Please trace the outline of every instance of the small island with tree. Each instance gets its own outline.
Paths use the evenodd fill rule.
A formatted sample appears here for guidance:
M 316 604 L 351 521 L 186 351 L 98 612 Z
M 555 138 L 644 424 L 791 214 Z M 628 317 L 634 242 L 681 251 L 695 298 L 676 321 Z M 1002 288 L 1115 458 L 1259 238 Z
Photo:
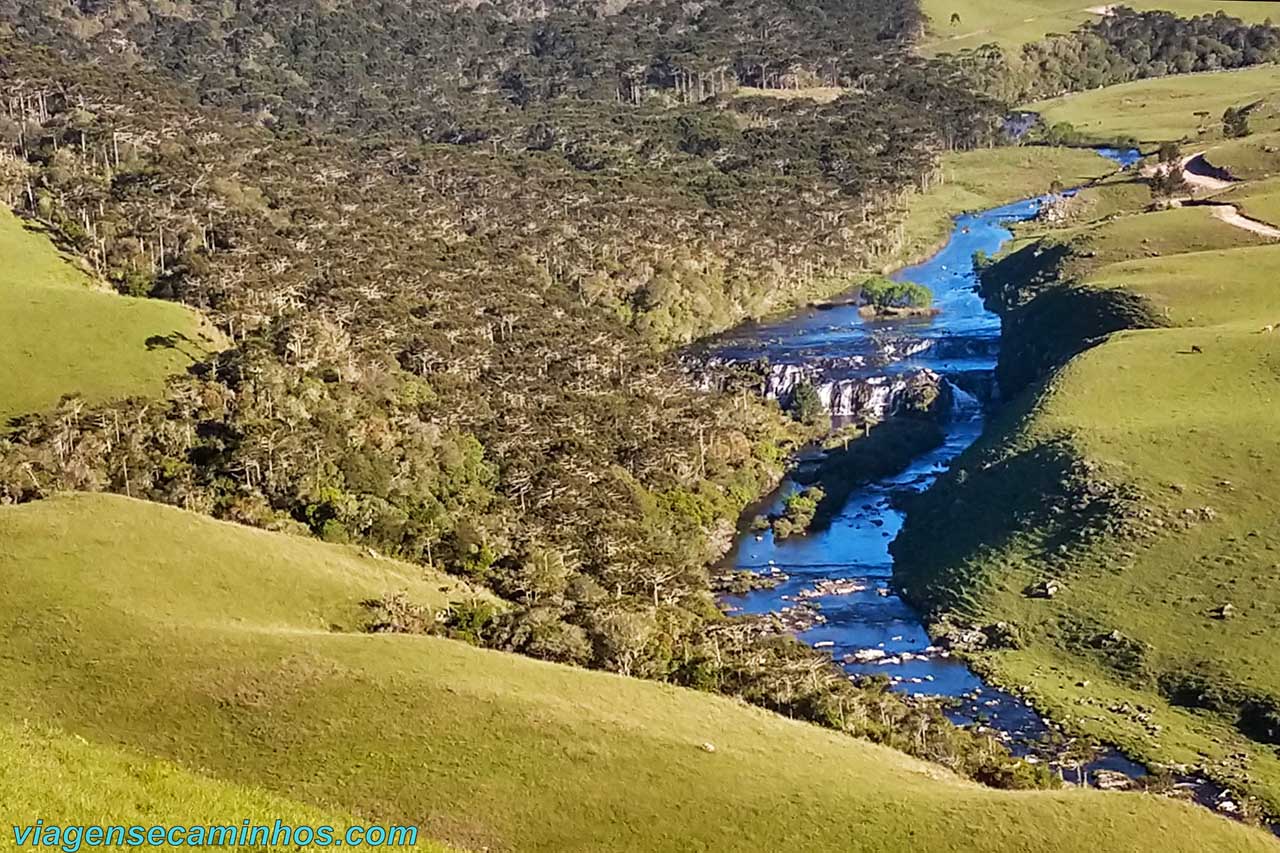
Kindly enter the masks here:
M 896 281 L 884 276 L 875 276 L 862 281 L 858 299 L 860 315 L 868 319 L 890 319 L 911 316 L 933 316 L 940 312 L 932 306 L 932 293 L 926 286 L 910 281 Z
M 824 490 L 818 486 L 808 486 L 802 490 L 788 495 L 783 502 L 783 512 L 771 519 L 775 538 L 782 539 L 794 535 L 807 533 L 817 513 L 820 504 L 825 496 Z

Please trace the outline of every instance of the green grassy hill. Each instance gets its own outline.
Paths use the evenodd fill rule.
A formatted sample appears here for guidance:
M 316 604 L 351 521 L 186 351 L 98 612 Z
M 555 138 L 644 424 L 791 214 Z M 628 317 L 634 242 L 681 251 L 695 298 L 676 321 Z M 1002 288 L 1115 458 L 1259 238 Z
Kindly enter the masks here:
M 769 850 L 1092 851 L 1098 849 L 1273 850 L 1267 836 L 1188 805 L 1150 796 L 1081 791 L 1003 792 L 985 789 L 897 753 L 713 696 L 500 654 L 433 637 L 360 634 L 361 599 L 398 590 L 436 604 L 462 591 L 418 570 L 341 548 L 235 526 L 120 497 L 73 495 L 0 510 L 0 566 L 6 591 L 0 609 L 4 635 L 2 718 L 60 730 L 93 745 L 109 778 L 127 755 L 149 755 L 217 784 L 375 821 L 411 821 L 459 847 L 531 850 Z M 41 757 L 67 747 L 66 735 L 38 741 L 18 752 L 24 796 L 5 800 L 7 819 L 35 819 L 41 786 L 58 784 L 64 764 Z M 106 785 L 96 807 L 113 817 L 119 806 Z M 221 816 L 226 802 L 214 799 L 202 811 Z
M 1244 214 L 1268 223 L 1280 223 L 1280 177 L 1246 185 L 1231 189 L 1219 195 L 1216 199 L 1237 205 Z
M 1235 71 L 1180 75 L 1132 82 L 1063 96 L 1026 105 L 1024 109 L 1039 112 L 1047 123 L 1068 122 L 1080 132 L 1102 138 L 1132 137 L 1145 142 L 1179 139 L 1194 141 L 1202 137 L 1213 140 L 1220 132 L 1222 114 L 1227 107 L 1263 102 L 1250 116 L 1255 130 L 1274 129 L 1280 122 L 1276 94 L 1280 89 L 1280 66 L 1259 66 Z
M 924 53 L 956 52 L 994 42 L 1009 51 L 1049 34 L 1067 32 L 1084 23 L 1096 19 L 1106 3 L 1089 3 L 1084 0 L 1015 0 L 1009 3 L 998 0 L 922 0 L 922 9 L 931 20 L 928 34 L 922 45 Z M 1252 0 L 1131 0 L 1122 4 L 1140 11 L 1167 10 L 1184 17 L 1221 11 L 1249 22 L 1261 22 L 1276 15 L 1274 4 Z M 960 21 L 952 23 L 952 13 L 960 15 Z
M 250 821 L 254 825 L 273 826 L 276 820 L 292 825 L 330 825 L 340 832 L 346 827 L 363 821 L 265 792 L 261 788 L 230 784 L 122 749 L 100 746 L 49 728 L 0 721 L 0 801 L 4 819 L 26 825 L 39 817 L 48 825 L 79 826 L 95 823 L 126 826 L 182 823 L 188 825 Z M 415 850 L 444 851 L 449 848 L 421 837 Z M 8 825 L 0 836 L 0 849 L 16 849 Z M 256 849 L 250 846 L 221 849 Z
M 196 313 L 172 302 L 122 297 L 105 290 L 58 252 L 46 235 L 29 229 L 9 211 L 0 206 L 0 328 L 6 330 L 0 340 L 0 431 L 11 417 L 52 408 L 63 395 L 78 394 L 91 403 L 137 395 L 155 395 L 162 390 L 165 377 L 180 371 L 216 342 L 215 332 L 205 327 Z
M 1255 132 L 1243 138 L 1215 142 L 1205 153 L 1206 158 L 1215 165 L 1228 169 L 1234 177 L 1242 179 L 1265 179 L 1280 174 L 1280 131 L 1266 131 L 1259 133 Z M 1251 126 L 1257 122 L 1251 121 Z
M 1092 292 L 1135 295 L 1163 328 L 1130 329 L 1093 342 L 1065 314 L 1037 312 L 1036 305 L 1064 291 L 1049 282 L 1041 297 L 1005 317 L 1012 331 L 1035 321 L 1044 327 L 1018 339 L 1046 340 L 1065 329 L 1078 348 L 1095 343 L 1009 409 L 952 474 L 917 506 L 897 548 L 903 580 L 921 596 L 979 624 L 1002 620 L 1016 625 L 1017 647 L 978 656 L 1003 684 L 1021 685 L 1051 716 L 1157 764 L 1203 766 L 1234 787 L 1260 796 L 1273 814 L 1280 810 L 1280 715 L 1280 670 L 1274 650 L 1280 603 L 1280 444 L 1275 427 L 1279 397 L 1280 245 L 1215 218 L 1210 207 L 1154 211 L 1127 180 L 1104 184 L 1082 199 L 1070 228 L 1048 231 L 1045 243 L 1025 238 L 987 278 L 1006 278 L 1023 290 L 1043 272 Z M 1275 209 L 1271 181 L 1247 182 L 1220 195 L 1261 219 Z M 1060 587 L 1050 600 L 1027 593 L 1047 580 Z M 1063 312 L 1094 303 L 1060 296 Z

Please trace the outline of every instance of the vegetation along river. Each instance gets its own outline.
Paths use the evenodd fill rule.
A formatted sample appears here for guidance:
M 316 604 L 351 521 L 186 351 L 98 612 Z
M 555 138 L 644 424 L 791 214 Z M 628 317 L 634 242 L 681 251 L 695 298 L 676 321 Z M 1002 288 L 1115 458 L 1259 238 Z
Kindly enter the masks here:
M 854 304 L 801 312 L 780 321 L 744 326 L 716 340 L 708 356 L 730 363 L 766 359 L 777 376 L 818 365 L 829 399 L 850 383 L 891 385 L 894 377 L 933 371 L 950 387 L 950 407 L 944 418 L 945 441 L 899 473 L 855 489 L 831 522 L 805 534 L 776 540 L 770 530 L 744 532 L 731 556 L 734 566 L 787 579 L 775 587 L 722 598 L 736 613 L 784 613 L 801 602 L 818 605 L 824 622 L 797 630 L 800 639 L 829 651 L 850 674 L 887 676 L 898 691 L 952 698 L 955 703 L 949 714 L 957 724 L 985 726 L 1019 755 L 1046 755 L 1051 728 L 1023 699 L 987 684 L 960 660 L 932 644 L 918 613 L 893 591 L 890 545 L 904 518 L 892 499 L 897 490 L 925 490 L 953 459 L 978 438 L 993 400 L 992 379 L 999 343 L 1000 319 L 985 308 L 976 290 L 975 253 L 995 254 L 1012 236 L 1006 225 L 1034 217 L 1046 199 L 1036 198 L 957 217 L 947 245 L 926 262 L 899 270 L 893 277 L 929 286 L 939 312 L 932 318 L 865 323 Z M 1112 750 L 1098 749 L 1090 761 L 1065 771 L 1069 781 L 1080 774 L 1094 782 L 1103 769 L 1140 777 L 1144 768 Z M 1137 151 L 1102 151 L 1125 168 L 1137 160 Z M 801 487 L 789 479 L 776 494 L 770 512 L 778 512 L 786 495 Z M 873 351 L 890 357 L 867 357 Z

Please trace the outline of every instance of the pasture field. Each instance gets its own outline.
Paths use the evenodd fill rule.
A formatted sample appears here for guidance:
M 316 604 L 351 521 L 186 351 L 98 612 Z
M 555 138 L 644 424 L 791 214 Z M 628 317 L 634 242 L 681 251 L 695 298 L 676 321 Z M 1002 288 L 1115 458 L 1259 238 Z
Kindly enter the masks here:
M 1048 34 L 1069 32 L 1080 25 L 1097 19 L 1105 3 L 1089 4 L 1080 0 L 931 0 L 922 0 L 922 7 L 931 22 L 920 49 L 926 54 L 951 53 L 992 43 L 1013 51 Z M 1261 22 L 1270 17 L 1280 19 L 1275 3 L 1255 0 L 1132 0 L 1123 4 L 1138 10 L 1168 10 L 1184 17 L 1222 12 L 1249 22 Z M 952 14 L 959 15 L 960 21 L 952 23 Z
M 192 310 L 172 302 L 120 296 L 105 289 L 59 252 L 46 235 L 31 229 L 9 211 L 0 206 L 0 327 L 6 331 L 0 339 L 0 433 L 12 417 L 53 408 L 63 396 L 75 394 L 92 404 L 132 396 L 159 395 L 168 376 L 181 371 L 218 345 L 218 335 Z
M 1220 140 L 1222 113 L 1229 107 L 1239 107 L 1260 102 L 1250 116 L 1255 131 L 1273 130 L 1279 123 L 1280 66 L 1257 66 L 1239 70 L 1180 75 L 1136 81 L 1068 95 L 1029 104 L 1023 108 L 1040 113 L 1048 124 L 1067 122 L 1080 132 L 1101 138 L 1132 137 L 1148 144 L 1166 140 L 1185 140 L 1190 147 L 1200 140 Z
M 1089 851 L 1157 846 L 1168 851 L 1269 851 L 1276 846 L 1266 835 L 1193 806 L 1152 795 L 1089 791 L 1005 792 L 987 789 L 893 751 L 714 696 L 482 650 L 438 637 L 361 633 L 361 600 L 399 590 L 435 603 L 462 592 L 416 569 L 330 545 L 235 526 L 120 497 L 69 495 L 0 510 L 0 569 L 8 593 L 0 604 L 0 624 L 9 639 L 0 672 L 9 688 L 0 701 L 0 717 L 21 746 L 15 760 L 31 786 L 57 782 L 64 769 L 48 757 L 79 737 L 94 747 L 106 788 L 122 785 L 120 751 L 165 762 L 163 773 L 194 774 L 240 790 L 370 821 L 419 824 L 427 835 L 464 849 L 575 850 L 766 850 L 801 845 L 807 850 Z M 22 722 L 59 731 L 53 742 L 12 732 Z M 20 823 L 34 806 L 30 794 L 5 807 L 6 817 Z M 130 810 L 104 794 L 100 812 L 108 818 Z M 182 810 L 161 802 L 158 815 Z

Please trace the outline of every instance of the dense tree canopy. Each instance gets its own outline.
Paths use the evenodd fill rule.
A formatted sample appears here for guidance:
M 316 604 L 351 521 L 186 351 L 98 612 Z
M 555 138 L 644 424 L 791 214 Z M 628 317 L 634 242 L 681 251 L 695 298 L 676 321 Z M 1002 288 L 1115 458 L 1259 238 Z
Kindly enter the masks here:
M 470 577 L 507 598 L 505 612 L 459 604 L 444 622 L 456 636 L 527 654 L 714 689 L 902 746 L 971 772 L 999 774 L 1003 751 L 950 729 L 936 709 L 912 706 L 878 684 L 855 686 L 825 658 L 785 638 L 766 620 L 725 621 L 715 607 L 705 566 L 727 548 L 740 510 L 778 480 L 784 451 L 815 432 L 747 395 L 697 392 L 664 347 L 838 287 L 896 250 L 905 197 L 931 176 L 938 151 L 993 142 L 1001 109 L 945 65 L 911 58 L 905 40 L 918 21 L 908 4 L 859 2 L 459 4 L 319 2 L 16 2 L 0 3 L 1 194 L 123 292 L 184 301 L 205 311 L 226 335 L 227 348 L 172 384 L 165 399 L 91 408 L 76 400 L 24 419 L 0 445 L 0 501 L 35 500 L 55 489 L 111 490 L 262 526 L 353 542 Z M 819 83 L 841 88 L 832 102 L 745 93 Z

